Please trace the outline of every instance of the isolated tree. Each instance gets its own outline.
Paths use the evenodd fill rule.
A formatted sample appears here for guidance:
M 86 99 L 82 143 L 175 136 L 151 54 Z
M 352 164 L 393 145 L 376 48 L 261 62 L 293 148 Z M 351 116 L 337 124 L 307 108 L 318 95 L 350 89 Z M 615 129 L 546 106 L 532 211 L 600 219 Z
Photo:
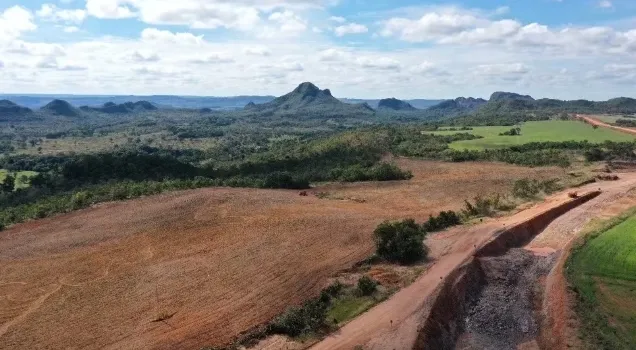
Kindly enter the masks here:
M 372 294 L 376 291 L 378 282 L 366 275 L 363 275 L 358 281 L 357 287 L 361 295 L 366 296 L 372 295 Z
M 428 249 L 423 243 L 424 238 L 426 234 L 425 230 L 412 219 L 407 219 L 399 222 L 385 222 L 381 224 L 375 229 L 374 233 L 376 245 L 376 253 L 381 257 L 389 261 L 397 262 L 405 264 L 412 263 L 427 257 Z
M 7 193 L 13 191 L 15 187 L 15 179 L 13 175 L 9 174 L 8 174 L 5 178 L 0 188 L 2 191 Z

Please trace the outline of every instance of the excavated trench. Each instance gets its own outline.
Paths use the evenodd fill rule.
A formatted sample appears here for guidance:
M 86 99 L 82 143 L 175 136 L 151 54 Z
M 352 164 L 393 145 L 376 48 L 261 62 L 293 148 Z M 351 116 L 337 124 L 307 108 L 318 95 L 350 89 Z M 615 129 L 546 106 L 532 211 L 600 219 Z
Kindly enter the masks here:
M 559 252 L 546 255 L 536 255 L 522 248 L 547 227 L 552 221 L 566 212 L 598 196 L 601 192 L 592 192 L 560 205 L 518 225 L 498 231 L 489 242 L 477 250 L 475 254 L 446 277 L 434 296 L 429 314 L 421 323 L 414 349 L 430 350 L 451 349 L 467 350 L 472 349 L 516 349 L 522 344 L 532 344 L 539 337 L 541 321 L 539 309 L 543 296 L 542 278 L 549 274 L 557 259 Z M 538 343 L 532 347 L 539 347 Z

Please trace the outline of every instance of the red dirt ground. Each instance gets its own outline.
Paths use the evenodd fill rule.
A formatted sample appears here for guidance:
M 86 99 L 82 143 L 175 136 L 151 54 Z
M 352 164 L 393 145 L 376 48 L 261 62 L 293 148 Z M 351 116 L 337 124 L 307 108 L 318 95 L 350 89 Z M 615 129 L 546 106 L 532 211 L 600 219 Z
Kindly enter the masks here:
M 358 345 L 375 350 L 412 349 L 421 320 L 429 314 L 429 301 L 441 281 L 440 277 L 447 275 L 474 254 L 476 248 L 491 238 L 498 228 L 507 227 L 523 222 L 568 200 L 567 191 L 547 198 L 544 202 L 511 216 L 491 221 L 472 227 L 459 227 L 438 235 L 431 236 L 427 241 L 428 245 L 439 246 L 439 241 L 445 241 L 446 249 L 431 251 L 435 263 L 411 285 L 401 290 L 386 301 L 371 309 L 346 325 L 337 332 L 311 347 L 311 350 L 351 349 Z M 581 192 L 592 191 L 601 188 L 604 192 L 598 197 L 564 214 L 552 223 L 528 245 L 528 248 L 542 251 L 547 248 L 562 249 L 578 234 L 577 228 L 593 218 L 605 216 L 609 211 L 617 209 L 611 204 L 617 201 L 625 205 L 636 202 L 623 198 L 636 184 L 636 174 L 620 174 L 621 181 L 590 184 L 581 188 Z M 557 313 L 567 306 L 558 288 L 565 288 L 561 265 L 558 270 L 561 277 L 550 283 L 555 284 L 547 292 L 545 312 L 551 319 L 550 325 L 559 324 L 563 315 Z M 537 348 L 537 342 L 525 344 L 528 349 Z M 451 240 L 446 240 L 448 234 L 454 236 Z M 560 349 L 566 342 L 558 344 Z M 564 336 L 556 332 L 554 336 Z M 553 350 L 558 347 L 545 347 Z
M 555 168 L 524 168 L 500 164 L 473 163 L 453 164 L 398 159 L 398 165 L 413 170 L 415 179 L 405 182 L 329 185 L 316 189 L 340 198 L 355 197 L 365 201 L 319 199 L 314 196 L 302 197 L 295 191 L 217 188 L 177 192 L 118 203 L 109 203 L 69 214 L 19 225 L 0 233 L 0 343 L 2 348 L 57 349 L 63 348 L 102 349 L 193 349 L 226 343 L 241 332 L 267 321 L 292 304 L 297 304 L 315 295 L 333 275 L 369 255 L 373 251 L 372 231 L 381 220 L 411 217 L 421 220 L 442 210 L 459 209 L 465 199 L 481 194 L 509 191 L 513 181 L 522 177 L 549 178 L 563 175 L 563 170 Z M 161 314 L 174 315 L 163 322 L 151 322 Z
M 592 125 L 595 125 L 607 128 L 612 129 L 626 133 L 636 135 L 636 129 L 616 126 L 608 124 L 598 119 L 593 116 L 583 115 L 577 115 L 577 119 L 578 118 Z

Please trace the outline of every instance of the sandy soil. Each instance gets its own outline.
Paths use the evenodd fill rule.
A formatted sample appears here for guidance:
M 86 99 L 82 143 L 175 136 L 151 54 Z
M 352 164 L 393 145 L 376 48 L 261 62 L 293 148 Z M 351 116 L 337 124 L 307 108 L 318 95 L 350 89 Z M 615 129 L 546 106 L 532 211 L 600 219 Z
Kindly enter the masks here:
M 434 265 L 410 286 L 401 290 L 385 302 L 371 309 L 342 328 L 335 334 L 310 348 L 314 350 L 351 349 L 360 344 L 366 349 L 379 349 L 386 350 L 411 348 L 417 334 L 418 323 L 427 313 L 427 300 L 440 282 L 442 277 L 458 266 L 474 253 L 475 247 L 487 241 L 497 229 L 522 222 L 568 200 L 566 193 L 560 193 L 529 209 L 508 217 L 478 225 L 470 228 L 457 228 L 448 233 L 455 235 L 449 248 L 439 256 L 435 256 L 436 260 Z M 608 203 L 621 194 L 628 193 L 630 189 L 636 186 L 636 174 L 619 174 L 621 180 L 614 182 L 605 182 L 588 185 L 580 189 L 581 193 L 599 188 L 606 192 L 595 199 L 565 214 L 554 222 L 527 247 L 532 248 L 556 248 L 561 249 L 576 235 L 571 231 L 577 222 L 582 225 L 592 218 L 603 214 Z M 431 237 L 443 239 L 443 235 Z
M 589 124 L 612 129 L 626 133 L 636 135 L 636 129 L 616 126 L 608 124 L 598 119 L 593 116 L 583 115 L 577 115 L 576 117 L 587 122 Z
M 297 304 L 317 294 L 331 276 L 369 255 L 373 251 L 372 231 L 381 220 L 412 217 L 421 221 L 440 210 L 459 209 L 465 199 L 480 194 L 509 191 L 513 180 L 526 177 L 547 178 L 562 175 L 563 171 L 556 168 L 531 169 L 499 164 L 472 163 L 452 164 L 398 159 L 398 164 L 415 172 L 415 178 L 407 182 L 373 183 L 325 186 L 314 191 L 327 192 L 343 200 L 320 199 L 314 196 L 302 197 L 295 191 L 217 188 L 177 192 L 118 203 L 109 203 L 69 214 L 22 224 L 0 233 L 0 347 L 39 349 L 79 348 L 86 349 L 194 349 L 226 343 L 239 333 L 267 321 L 292 304 Z M 436 264 L 427 276 L 435 279 L 468 254 L 471 247 L 487 235 L 482 227 L 474 234 L 448 233 L 452 247 L 447 259 Z M 434 284 L 418 284 L 422 294 L 406 296 L 421 298 Z M 164 322 L 151 322 L 161 315 L 172 315 Z M 404 309 L 395 309 L 407 313 L 411 307 L 403 304 Z M 363 201 L 345 200 L 354 197 Z

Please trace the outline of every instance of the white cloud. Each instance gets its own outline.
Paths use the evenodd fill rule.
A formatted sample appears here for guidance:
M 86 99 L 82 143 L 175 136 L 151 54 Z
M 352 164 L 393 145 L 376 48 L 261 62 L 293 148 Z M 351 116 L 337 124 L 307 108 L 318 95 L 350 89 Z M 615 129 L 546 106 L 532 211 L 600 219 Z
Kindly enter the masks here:
M 400 62 L 392 58 L 388 57 L 359 57 L 354 61 L 359 65 L 365 68 L 369 68 L 387 70 L 398 70 L 401 66 Z
M 46 20 L 57 22 L 74 23 L 78 24 L 83 22 L 87 15 L 86 11 L 79 9 L 70 10 L 68 9 L 59 9 L 56 5 L 52 4 L 43 4 L 39 10 L 36 13 L 37 16 Z
M 160 56 L 157 54 L 153 52 L 141 52 L 136 50 L 128 56 L 132 61 L 137 62 L 156 62 L 160 61 Z
M 347 52 L 334 48 L 330 48 L 323 51 L 319 53 L 319 60 L 322 61 L 342 61 L 350 59 L 351 55 Z
M 30 11 L 20 6 L 14 6 L 4 10 L 0 15 L 0 42 L 6 40 L 12 40 L 21 36 L 23 33 L 35 30 L 37 27 L 33 21 L 33 16 Z
M 368 32 L 368 28 L 365 26 L 360 24 L 354 23 L 350 23 L 345 25 L 339 26 L 334 29 L 335 34 L 338 36 L 343 36 L 347 34 L 359 34 Z
M 425 61 L 414 66 L 409 69 L 410 71 L 416 74 L 424 74 L 432 72 L 436 70 L 436 68 L 435 64 L 431 63 L 432 62 Z
M 599 0 L 598 6 L 602 8 L 612 8 L 613 6 L 612 2 L 608 0 L 601 0 L 600 2 Z
M 505 64 L 494 64 L 480 65 L 476 67 L 476 71 L 478 74 L 494 76 L 492 75 L 514 75 L 525 74 L 530 71 L 526 65 L 522 63 L 509 63 Z
M 539 23 L 523 24 L 517 20 L 505 19 L 493 21 L 488 17 L 476 12 L 471 13 L 457 9 L 444 9 L 437 12 L 428 12 L 418 19 L 412 19 L 397 17 L 382 22 L 383 27 L 379 34 L 385 37 L 396 37 L 404 41 L 416 43 L 425 42 L 442 44 L 465 45 L 500 45 L 504 48 L 511 48 L 527 50 L 550 50 L 551 54 L 603 53 L 610 54 L 636 52 L 636 30 L 625 32 L 620 32 L 610 27 L 583 27 L 567 26 L 560 29 L 555 29 Z
M 197 57 L 189 60 L 189 62 L 196 64 L 217 64 L 230 63 L 234 62 L 234 59 L 224 54 L 218 53 L 213 53 L 203 58 L 201 57 Z
M 0 60 L 0 68 L 4 68 L 5 65 L 3 61 Z
M 60 63 L 56 57 L 45 57 L 41 59 L 36 63 L 36 68 L 43 69 L 51 69 L 63 71 L 78 71 L 85 70 L 88 68 L 80 65 L 65 63 Z
M 105 19 L 115 19 L 135 17 L 137 14 L 127 6 L 125 5 L 126 1 L 120 0 L 86 0 L 86 10 L 88 14 L 98 18 Z
M 260 33 L 261 36 L 270 37 L 275 36 L 271 32 L 276 32 L 283 35 L 295 35 L 299 34 L 303 32 L 307 29 L 307 24 L 305 20 L 304 20 L 293 12 L 288 10 L 282 12 L 274 12 L 268 17 L 268 21 L 276 23 L 277 26 L 274 30 L 270 29 L 266 29 L 264 33 Z
M 27 56 L 55 56 L 53 57 L 63 56 L 66 54 L 63 46 L 58 44 L 38 43 L 34 43 L 17 40 L 13 40 L 9 45 L 5 47 L 5 51 L 9 53 L 22 55 Z
M 338 23 L 345 23 L 346 21 L 347 20 L 343 17 L 337 16 L 332 16 L 328 19 L 331 21 Z
M 266 47 L 260 46 L 254 46 L 252 47 L 247 47 L 243 49 L 243 53 L 247 55 L 258 56 L 269 56 L 271 55 L 271 51 Z
M 203 41 L 203 35 L 197 36 L 191 33 L 174 33 L 170 31 L 166 30 L 161 30 L 154 28 L 147 28 L 142 31 L 141 36 L 142 39 L 148 41 L 152 41 L 169 42 L 177 44 L 201 44 Z
M 473 15 L 456 12 L 451 10 L 447 12 L 431 12 L 424 14 L 421 18 L 414 20 L 403 18 L 392 18 L 385 22 L 381 35 L 387 37 L 392 36 L 396 36 L 406 41 L 415 42 L 420 42 L 429 41 L 460 33 L 473 27 L 478 23 L 478 19 Z

